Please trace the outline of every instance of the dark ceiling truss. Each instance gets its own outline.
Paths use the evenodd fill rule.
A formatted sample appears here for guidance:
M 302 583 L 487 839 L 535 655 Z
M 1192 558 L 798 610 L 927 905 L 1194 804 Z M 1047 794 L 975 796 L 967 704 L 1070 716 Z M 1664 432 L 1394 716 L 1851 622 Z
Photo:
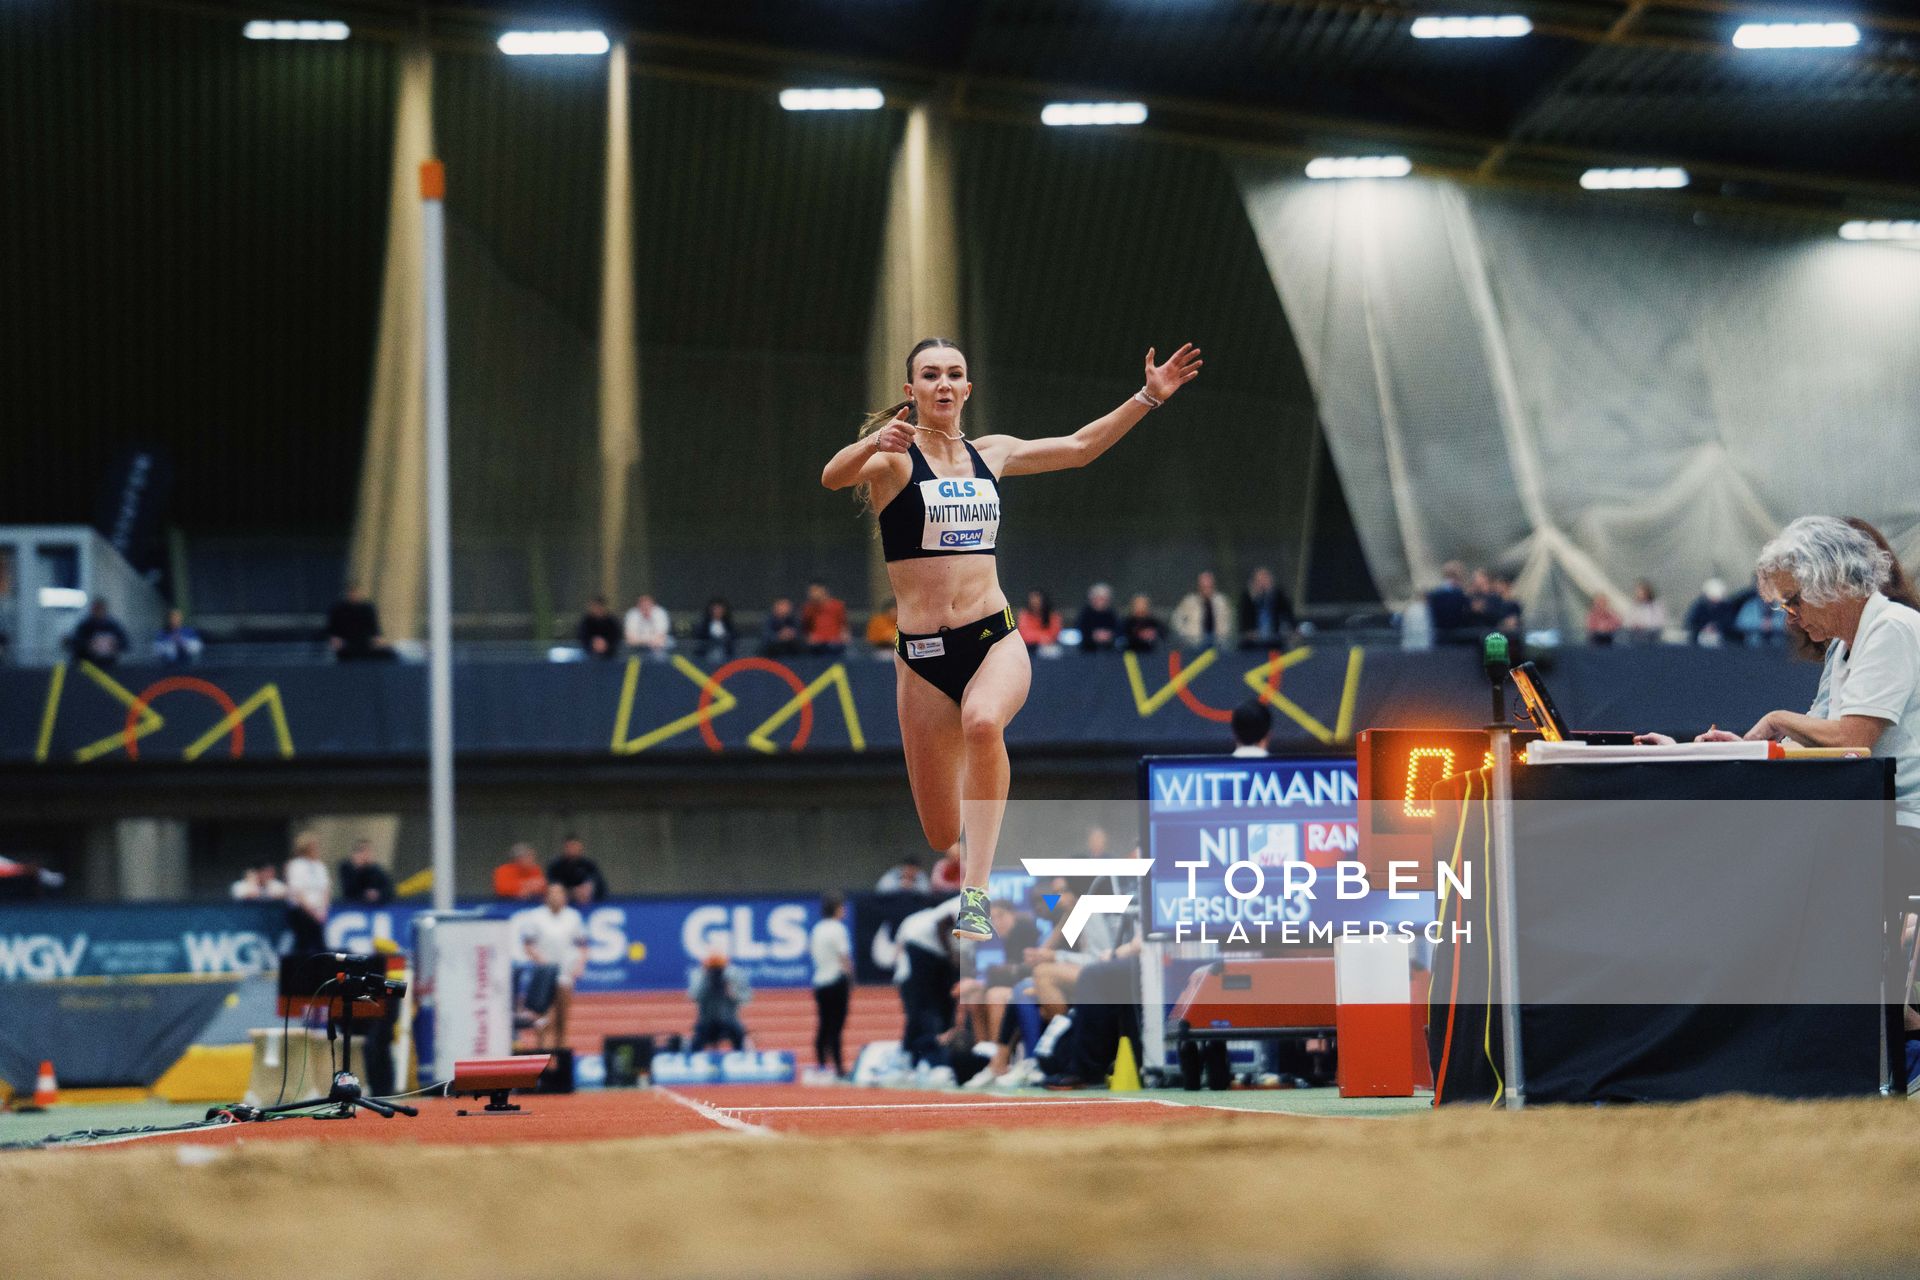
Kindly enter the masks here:
M 586 9 L 635 48 L 634 73 L 764 90 L 795 83 L 870 82 L 894 103 L 936 99 L 963 117 L 1030 122 L 1044 100 L 1125 99 L 1147 103 L 1150 132 L 1199 144 L 1288 158 L 1386 151 L 1407 154 L 1421 170 L 1473 181 L 1578 192 L 1577 175 L 1587 167 L 1680 166 L 1694 177 L 1685 191 L 1607 196 L 1815 217 L 1898 216 L 1920 208 L 1920 16 L 1906 3 L 1780 5 L 1759 0 L 1193 0 L 1174 6 L 1151 0 L 892 0 L 883 13 L 866 0 L 654 0 L 525 8 L 367 0 L 357 4 L 281 3 L 288 16 L 342 16 L 365 38 L 425 38 L 440 46 L 483 52 L 506 26 L 545 25 Z M 1729 36 L 1738 21 L 1799 21 L 1846 17 L 1863 29 L 1857 48 L 1809 53 L 1735 50 Z M 1476 12 L 1525 13 L 1535 26 L 1523 40 L 1421 41 L 1408 34 L 1417 15 Z M 255 9 L 218 0 L 116 0 L 239 18 Z

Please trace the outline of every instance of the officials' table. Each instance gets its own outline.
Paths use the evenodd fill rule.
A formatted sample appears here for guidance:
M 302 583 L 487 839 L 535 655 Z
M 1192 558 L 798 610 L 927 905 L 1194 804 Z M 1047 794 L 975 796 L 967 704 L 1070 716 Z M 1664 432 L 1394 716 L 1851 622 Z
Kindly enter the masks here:
M 1892 831 L 1893 762 L 1886 760 L 1649 762 L 1514 767 L 1514 907 L 1523 1070 L 1528 1102 L 1674 1101 L 1732 1092 L 1791 1097 L 1862 1095 L 1880 1091 L 1890 1036 L 1884 1036 L 1889 969 L 1887 860 Z M 1501 1093 L 1502 1043 L 1489 832 L 1488 770 L 1447 780 L 1436 788 L 1435 854 L 1470 891 L 1445 895 L 1432 972 L 1429 1045 L 1440 1102 L 1486 1101 Z

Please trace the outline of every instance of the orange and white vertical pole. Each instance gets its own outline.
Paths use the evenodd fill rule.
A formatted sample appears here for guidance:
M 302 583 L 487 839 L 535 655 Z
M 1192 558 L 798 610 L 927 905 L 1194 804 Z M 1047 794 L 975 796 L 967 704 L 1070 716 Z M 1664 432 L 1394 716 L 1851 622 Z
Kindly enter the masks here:
M 442 161 L 428 159 L 420 168 L 423 229 L 425 364 L 425 426 L 427 499 L 429 702 L 430 809 L 434 908 L 445 912 L 454 906 L 453 715 L 451 683 L 449 450 L 448 445 L 448 380 L 444 214 L 445 174 Z

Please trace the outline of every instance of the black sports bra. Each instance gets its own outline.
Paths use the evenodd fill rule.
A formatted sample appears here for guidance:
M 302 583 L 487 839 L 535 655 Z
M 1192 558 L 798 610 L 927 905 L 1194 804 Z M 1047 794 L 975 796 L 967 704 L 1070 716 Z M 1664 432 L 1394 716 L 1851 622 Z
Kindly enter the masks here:
M 936 476 L 918 445 L 910 445 L 908 452 L 912 470 L 909 482 L 879 513 L 878 518 L 885 561 L 953 555 L 995 555 L 1002 506 L 995 477 L 971 442 L 962 441 L 973 465 L 973 478 L 948 478 Z

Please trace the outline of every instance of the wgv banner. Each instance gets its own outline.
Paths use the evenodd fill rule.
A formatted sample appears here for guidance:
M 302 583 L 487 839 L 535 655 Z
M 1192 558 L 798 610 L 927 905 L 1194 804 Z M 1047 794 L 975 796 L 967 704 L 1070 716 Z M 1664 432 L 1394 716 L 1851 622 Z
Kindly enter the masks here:
M 819 915 L 817 898 L 731 898 L 615 899 L 582 910 L 588 941 L 587 967 L 576 988 L 584 993 L 685 988 L 691 970 L 716 950 L 724 951 L 757 988 L 809 987 L 812 969 L 807 950 L 808 933 Z M 325 930 L 329 949 L 367 953 L 380 938 L 407 947 L 414 917 L 429 908 L 424 905 L 398 903 L 379 907 L 335 907 Z M 516 922 L 515 959 L 525 953 L 517 941 L 517 920 L 546 907 L 513 902 L 462 903 L 463 907 Z
M 72 905 L 41 903 L 0 908 L 0 983 L 140 975 L 240 975 L 272 969 L 288 936 L 285 905 L 274 903 Z

